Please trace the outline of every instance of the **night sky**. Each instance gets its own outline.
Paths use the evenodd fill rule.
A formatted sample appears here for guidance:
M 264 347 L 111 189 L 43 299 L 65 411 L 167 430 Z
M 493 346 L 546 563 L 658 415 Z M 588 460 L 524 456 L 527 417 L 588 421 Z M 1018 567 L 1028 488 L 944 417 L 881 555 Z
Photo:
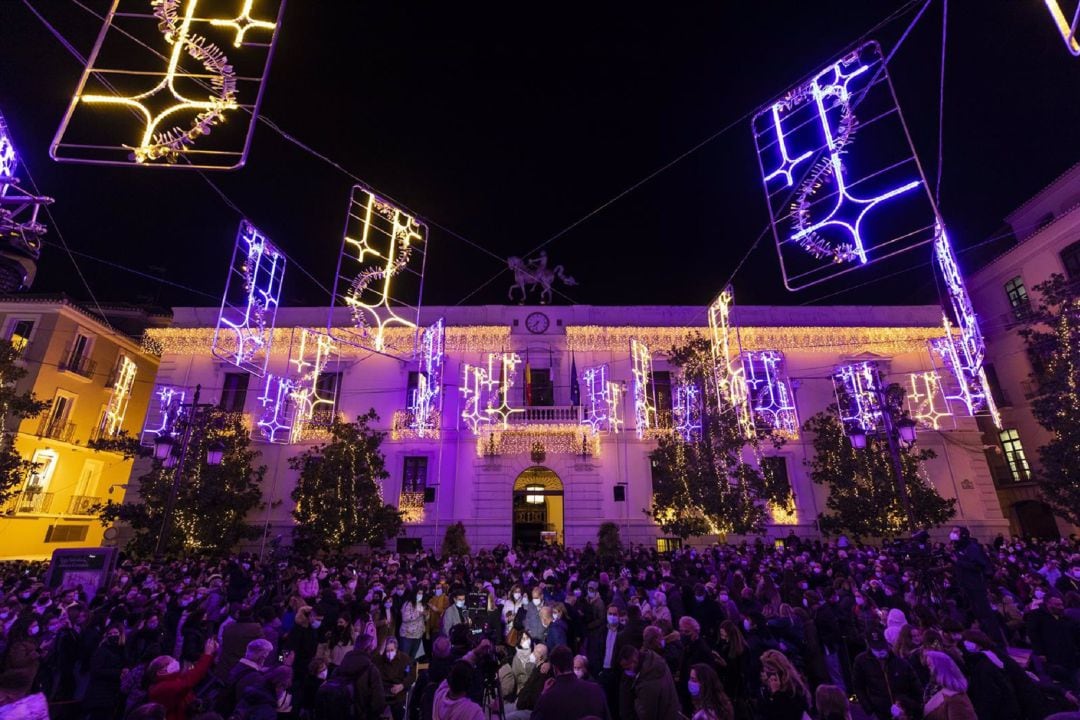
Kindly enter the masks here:
M 871 27 L 908 3 L 872 1 L 500 4 L 290 0 L 263 104 L 264 116 L 411 209 L 502 257 L 524 254 L 728 124 L 770 100 L 845 50 Z M 111 268 L 89 257 L 78 260 L 99 300 L 178 305 L 218 303 L 239 216 L 194 172 L 55 164 L 46 152 L 82 69 L 20 1 L 0 0 L 0 106 L 41 192 L 53 196 L 55 220 L 71 249 L 183 285 L 183 290 Z M 948 20 L 942 212 L 961 251 L 1000 232 L 1004 215 L 1080 159 L 1080 59 L 1069 56 L 1041 0 L 951 3 Z M 552 242 L 546 251 L 581 283 L 565 292 L 577 302 L 599 304 L 706 304 L 768 223 L 748 119 Z M 209 175 L 238 207 L 325 286 L 332 283 L 351 179 L 259 124 L 246 168 Z M 734 279 L 738 302 L 772 304 L 827 302 L 937 302 L 927 247 L 834 283 L 793 294 L 783 289 L 771 232 Z M 934 1 L 889 68 L 921 158 L 932 178 L 936 168 L 942 0 Z M 424 304 L 455 304 L 505 266 L 500 261 L 432 226 Z M 92 45 L 101 22 L 67 0 L 29 0 L 84 55 Z M 34 290 L 87 297 L 52 229 Z M 294 267 L 286 277 L 286 304 L 327 304 L 328 296 Z M 889 51 L 915 15 L 916 6 L 874 35 Z M 503 274 L 467 302 L 505 303 L 510 275 Z M 103 14 L 108 0 L 84 0 Z

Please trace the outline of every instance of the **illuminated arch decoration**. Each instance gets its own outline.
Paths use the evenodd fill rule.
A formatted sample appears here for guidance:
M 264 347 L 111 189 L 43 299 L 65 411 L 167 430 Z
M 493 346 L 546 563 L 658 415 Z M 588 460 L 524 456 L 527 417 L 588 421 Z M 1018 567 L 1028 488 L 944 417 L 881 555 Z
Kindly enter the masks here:
M 756 113 L 752 126 L 770 217 L 785 283 L 789 290 L 800 290 L 932 241 L 936 212 L 905 128 L 878 43 L 869 42 L 831 64 Z
M 272 444 L 283 444 L 289 442 L 294 424 L 294 411 L 293 394 L 297 389 L 295 383 L 287 378 L 267 373 L 263 392 L 258 399 L 263 409 L 262 415 L 256 424 L 263 438 Z
M 648 346 L 634 338 L 630 340 L 630 350 L 632 367 L 635 426 L 638 438 L 644 438 L 649 431 L 658 427 L 657 412 L 654 400 L 651 396 L 650 387 L 653 369 L 652 356 Z
M 462 419 L 474 435 L 509 428 L 511 416 L 517 413 L 524 413 L 524 409 L 510 406 L 510 391 L 514 384 L 514 374 L 522 359 L 515 353 L 489 353 L 487 357 L 487 367 L 473 366 L 466 363 L 463 367 L 463 381 L 460 389 L 463 399 Z
M 111 165 L 133 165 L 201 169 L 236 169 L 245 165 L 286 0 L 260 0 L 256 9 L 252 0 L 114 0 L 49 152 L 56 161 Z
M 732 409 L 735 413 L 740 436 L 749 441 L 756 437 L 756 427 L 750 403 L 745 371 L 739 359 L 741 349 L 737 329 L 732 322 L 732 310 L 734 302 L 733 290 L 729 284 L 709 307 L 708 314 L 710 333 L 710 342 L 717 392 L 718 409 L 722 414 Z
M 6 186 L 14 182 L 15 174 L 17 167 L 17 153 L 5 120 L 0 113 L 0 190 L 6 189 Z
M 925 371 L 909 373 L 909 388 L 906 394 L 906 399 L 909 413 L 914 420 L 925 428 L 934 430 L 955 429 L 955 424 L 948 401 L 945 396 L 939 373 L 935 371 Z
M 931 342 L 931 346 L 941 358 L 954 379 L 955 387 L 946 390 L 945 395 L 948 400 L 961 402 L 970 416 L 984 411 L 989 414 L 997 427 L 1001 428 L 1001 420 L 984 370 L 985 342 L 967 290 L 946 232 L 940 225 L 934 243 L 936 258 L 943 277 L 959 332 L 954 332 L 953 327 L 947 316 L 943 320 L 944 336 Z
M 1048 9 L 1054 22 L 1055 26 L 1062 37 L 1070 54 L 1076 57 L 1080 57 L 1080 38 L 1078 38 L 1078 30 L 1080 30 L 1080 2 L 1073 0 L 1074 6 L 1071 23 L 1062 4 L 1060 0 L 1045 0 Z
M 877 366 L 872 360 L 839 366 L 834 370 L 833 379 L 840 419 L 846 430 L 856 426 L 866 433 L 874 432 L 882 422 L 882 409 L 879 402 L 878 389 L 879 379 Z
M 319 386 L 319 380 L 336 349 L 333 339 L 326 335 L 301 330 L 297 356 L 291 360 L 295 378 L 290 398 L 294 408 L 294 416 L 289 438 L 290 443 L 303 442 L 307 427 L 316 417 L 333 419 L 336 415 L 337 396 L 324 396 Z
M 428 230 L 424 223 L 361 186 L 353 187 L 335 284 L 328 333 L 340 342 L 404 359 L 412 358 L 416 345 L 403 354 L 387 342 L 387 329 L 393 327 L 417 328 L 418 323 Z M 351 323 L 343 328 L 334 325 L 334 306 L 347 308 Z
M 749 401 L 758 426 L 766 428 L 770 432 L 791 439 L 797 439 L 800 427 L 798 415 L 791 386 L 785 370 L 783 353 L 775 350 L 747 351 L 742 354 L 742 364 L 749 396 Z
M 0 113 L 0 237 L 5 238 L 6 249 L 4 262 L 0 262 L 0 291 L 11 292 L 29 289 L 35 277 L 42 246 L 42 237 L 47 231 L 46 226 L 38 222 L 39 213 L 42 207 L 53 202 L 51 198 L 33 195 L 20 187 L 16 172 L 18 168 L 18 154 L 11 134 L 2 113 Z
M 177 422 L 186 411 L 184 405 L 187 392 L 185 388 L 169 385 L 155 386 L 141 435 L 141 444 L 147 446 L 153 445 L 155 440 L 162 435 L 170 435 Z
M 696 384 L 681 381 L 674 387 L 672 409 L 674 430 L 685 442 L 693 442 L 701 437 L 702 429 L 702 417 L 701 394 L 700 390 Z
M 247 220 L 241 220 L 211 350 L 215 356 L 261 377 L 265 373 L 271 350 L 277 311 L 281 294 L 286 263 L 285 255 L 278 250 L 265 235 Z
M 420 344 L 420 369 L 417 386 L 409 399 L 409 426 L 419 438 L 438 437 L 443 395 L 442 390 L 445 353 L 445 321 L 441 318 L 422 332 Z
M 590 426 L 593 435 L 601 432 L 616 433 L 622 429 L 621 409 L 622 387 L 609 379 L 609 367 L 605 364 L 585 368 L 582 377 L 585 387 L 585 405 L 582 424 Z
M 104 412 L 101 430 L 104 437 L 115 437 L 122 428 L 138 369 L 136 363 L 125 355 L 121 355 L 114 375 L 112 390 Z

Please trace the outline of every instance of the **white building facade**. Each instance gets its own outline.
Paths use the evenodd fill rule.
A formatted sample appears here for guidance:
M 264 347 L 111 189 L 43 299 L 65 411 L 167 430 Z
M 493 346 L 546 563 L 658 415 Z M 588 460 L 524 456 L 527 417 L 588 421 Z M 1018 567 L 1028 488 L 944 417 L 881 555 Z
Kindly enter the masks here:
M 247 415 L 268 473 L 264 489 L 266 507 L 250 520 L 264 529 L 264 537 L 289 536 L 295 475 L 286 462 L 317 440 L 331 412 L 349 420 L 374 407 L 387 437 L 383 445 L 390 477 L 381 485 L 384 499 L 406 511 L 405 543 L 437 548 L 448 524 L 462 521 L 474 549 L 501 543 L 555 541 L 579 547 L 595 539 L 601 521 L 618 522 L 625 542 L 669 543 L 647 514 L 652 494 L 650 453 L 669 413 L 676 374 L 665 353 L 696 334 L 708 335 L 705 310 L 699 307 L 477 306 L 423 308 L 420 327 L 443 320 L 445 353 L 436 419 L 426 430 L 417 430 L 409 409 L 426 378 L 420 359 L 402 360 L 337 342 L 325 360 L 315 394 L 321 404 L 295 432 L 283 431 L 268 443 L 275 405 L 264 381 L 214 357 L 210 349 L 217 309 L 175 309 L 173 326 L 148 332 L 147 342 L 161 354 L 157 386 L 191 390 L 200 385 L 203 398 Z M 936 370 L 927 342 L 941 334 L 941 309 L 935 306 L 873 307 L 746 307 L 734 310 L 742 350 L 778 350 L 800 423 L 837 401 L 831 377 L 835 366 L 854 361 L 874 360 L 888 381 L 910 386 L 912 374 Z M 937 452 L 925 470 L 942 496 L 957 499 L 957 519 L 983 538 L 1006 530 L 975 418 L 947 415 L 934 419 L 939 429 L 920 428 L 918 443 Z M 826 489 L 811 482 L 805 462 L 813 454 L 812 439 L 801 430 L 780 449 L 767 451 L 786 472 L 796 500 L 796 512 L 776 518 L 768 534 L 817 536 L 817 515 L 825 509 Z M 280 377 L 299 372 L 311 358 L 298 358 L 302 336 L 306 354 L 326 330 L 327 308 L 284 308 L 279 311 L 268 372 Z M 636 422 L 633 340 L 645 346 L 653 364 L 645 392 L 656 407 L 648 429 Z M 604 406 L 620 423 L 595 422 L 587 372 L 602 366 L 611 387 Z M 417 332 L 402 328 L 398 340 L 410 348 Z M 501 362 L 511 352 L 518 362 Z M 344 314 L 334 324 L 348 325 Z
M 1005 218 L 1018 243 L 970 275 L 968 283 L 973 303 L 986 334 L 988 373 L 995 387 L 1004 426 L 999 430 L 987 428 L 999 449 L 989 457 L 1004 511 L 1015 533 L 1048 537 L 1060 532 L 1066 535 L 1074 529 L 1060 517 L 1056 522 L 1049 508 L 1042 501 L 1035 478 L 1040 470 L 1038 449 L 1052 437 L 1034 418 L 1030 402 L 1041 394 L 1035 364 L 1019 331 L 1030 308 L 1039 302 L 1034 287 L 1059 273 L 1073 283 L 1080 283 L 1080 162 Z

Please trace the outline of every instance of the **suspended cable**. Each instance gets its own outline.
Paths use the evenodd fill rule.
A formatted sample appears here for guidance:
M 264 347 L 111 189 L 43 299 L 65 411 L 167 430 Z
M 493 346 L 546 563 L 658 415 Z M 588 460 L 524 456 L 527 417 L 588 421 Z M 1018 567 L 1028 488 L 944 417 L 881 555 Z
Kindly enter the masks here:
M 940 71 L 939 94 L 939 114 L 938 133 L 937 166 L 935 189 L 935 201 L 940 213 L 940 197 L 943 169 L 943 138 L 944 116 L 945 84 L 946 54 L 947 24 L 948 0 L 943 0 Z

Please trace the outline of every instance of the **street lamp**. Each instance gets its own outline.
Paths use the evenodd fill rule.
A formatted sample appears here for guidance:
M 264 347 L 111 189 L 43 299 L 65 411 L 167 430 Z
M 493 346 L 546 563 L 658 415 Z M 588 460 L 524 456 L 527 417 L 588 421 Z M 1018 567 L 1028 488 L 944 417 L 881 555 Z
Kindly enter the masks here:
M 162 432 L 154 441 L 154 457 L 159 460 L 164 461 L 169 457 L 175 444 L 175 440 L 169 434 Z
M 215 440 L 208 445 L 207 452 L 207 463 L 211 466 L 219 466 L 222 462 L 225 450 L 225 445 L 219 440 Z

